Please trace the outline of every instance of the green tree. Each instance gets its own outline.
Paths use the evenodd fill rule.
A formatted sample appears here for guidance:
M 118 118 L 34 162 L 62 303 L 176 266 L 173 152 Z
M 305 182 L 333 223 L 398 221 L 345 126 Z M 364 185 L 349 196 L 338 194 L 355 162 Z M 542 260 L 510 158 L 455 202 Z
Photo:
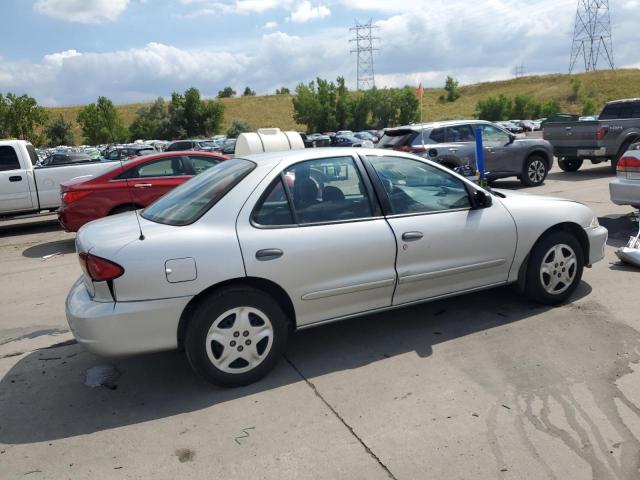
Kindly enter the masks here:
M 290 94 L 290 90 L 288 87 L 284 87 L 284 86 L 279 89 L 276 89 L 276 95 L 288 95 Z
M 344 130 L 350 127 L 351 119 L 350 98 L 349 92 L 346 86 L 344 77 L 337 77 L 337 84 L 335 88 L 336 101 L 335 102 L 335 110 L 336 128 L 340 130 Z
M 455 102 L 459 97 L 460 99 L 461 93 L 459 87 L 459 81 L 454 80 L 451 76 L 447 76 L 444 87 L 446 94 L 445 100 L 448 102 Z
M 587 99 L 583 104 L 582 115 L 587 116 L 595 115 L 597 111 L 595 103 L 591 99 Z
M 167 105 L 163 97 L 159 97 L 148 107 L 143 107 L 136 113 L 136 117 L 129 127 L 129 133 L 133 141 L 139 139 L 146 140 L 156 139 L 159 140 L 169 140 L 169 111 Z
M 561 108 L 560 104 L 558 100 L 550 100 L 540 105 L 541 107 L 539 117 L 549 118 L 561 112 Z
M 256 94 L 256 92 L 249 87 L 248 85 L 244 90 L 243 95 L 244 96 L 255 96 Z
M 224 117 L 224 106 L 219 102 L 211 100 L 201 101 L 199 113 L 199 134 L 206 136 L 211 136 L 221 131 L 222 124 Z
M 9 136 L 8 129 L 7 119 L 8 113 L 8 104 L 4 96 L 0 92 L 0 138 L 5 138 Z
M 414 87 L 406 86 L 397 93 L 398 110 L 398 125 L 404 125 L 414 123 L 420 120 L 420 100 L 417 95 Z
M 479 101 L 476 106 L 476 115 L 479 119 L 491 121 L 499 121 L 508 119 L 511 114 L 512 106 L 512 101 L 502 94 L 496 97 L 491 96 Z
M 61 114 L 45 127 L 44 133 L 47 138 L 49 146 L 68 145 L 74 145 L 75 142 L 73 132 L 73 125 L 69 122 L 65 121 Z
M 217 98 L 230 98 L 235 96 L 236 95 L 236 91 L 231 88 L 233 87 L 227 86 L 218 92 Z
M 580 98 L 581 96 L 582 84 L 581 80 L 577 78 L 574 78 L 570 80 L 571 89 L 571 93 L 569 97 L 569 100 L 573 102 L 577 102 Z
M 237 119 L 232 121 L 232 123 L 226 133 L 227 137 L 232 138 L 237 138 L 241 133 L 250 132 L 254 130 L 249 123 L 243 120 Z
M 175 92 L 172 93 L 171 101 L 168 107 L 168 137 L 172 139 L 193 137 L 200 136 L 209 136 L 220 131 L 224 115 L 224 107 L 221 103 L 210 100 L 202 100 L 197 89 L 192 87 L 188 89 L 182 94 Z
M 43 126 L 46 122 L 48 118 L 44 109 L 38 105 L 36 100 L 32 97 L 25 95 L 17 96 L 12 93 L 8 93 L 2 102 L 5 106 L 0 106 L 0 118 L 4 117 L 4 127 L 0 127 L 0 130 L 4 130 L 4 136 L 8 136 L 14 138 L 35 141 L 36 133 L 36 127 Z
M 77 121 L 81 128 L 86 141 L 93 145 L 126 141 L 128 136 L 128 132 L 117 112 L 111 100 L 101 95 L 96 103 L 92 103 L 84 107 L 78 114 Z
M 366 92 L 370 98 L 372 121 L 372 127 L 379 129 L 397 125 L 398 121 L 398 110 L 396 98 L 397 94 L 396 90 L 390 89 L 378 89 L 375 87 Z

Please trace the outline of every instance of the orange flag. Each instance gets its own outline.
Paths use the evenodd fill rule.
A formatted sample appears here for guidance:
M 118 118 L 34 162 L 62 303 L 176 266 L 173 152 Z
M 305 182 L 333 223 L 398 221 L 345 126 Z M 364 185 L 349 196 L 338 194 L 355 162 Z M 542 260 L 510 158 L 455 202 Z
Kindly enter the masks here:
M 423 94 L 423 88 L 422 83 L 421 81 L 416 91 L 416 95 L 420 98 L 422 98 Z

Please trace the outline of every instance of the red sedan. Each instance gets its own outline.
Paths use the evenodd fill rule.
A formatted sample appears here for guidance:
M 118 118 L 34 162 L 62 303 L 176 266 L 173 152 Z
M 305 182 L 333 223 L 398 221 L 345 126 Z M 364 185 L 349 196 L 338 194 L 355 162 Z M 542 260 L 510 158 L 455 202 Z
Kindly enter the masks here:
M 220 154 L 190 151 L 191 152 L 171 152 L 156 154 L 117 164 L 106 169 L 101 175 L 87 180 L 80 178 L 61 185 L 62 206 L 58 211 L 58 220 L 66 231 L 75 232 L 86 223 L 106 216 L 146 207 L 162 195 L 201 172 L 228 158 Z

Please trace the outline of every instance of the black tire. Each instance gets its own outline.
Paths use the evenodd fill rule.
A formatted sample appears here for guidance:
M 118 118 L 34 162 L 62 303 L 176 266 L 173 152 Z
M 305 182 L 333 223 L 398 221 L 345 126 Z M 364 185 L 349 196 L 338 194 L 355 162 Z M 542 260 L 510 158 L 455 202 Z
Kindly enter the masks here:
M 141 207 L 137 205 L 133 204 L 125 204 L 114 208 L 109 214 L 110 215 L 114 215 L 130 211 L 134 211 L 140 209 Z
M 277 363 L 287 343 L 289 324 L 286 316 L 277 302 L 265 292 L 249 287 L 240 286 L 225 288 L 210 294 L 197 305 L 191 314 L 184 341 L 187 358 L 194 371 L 211 383 L 226 387 L 233 387 L 247 385 L 256 381 L 265 376 Z M 272 331 L 270 347 L 258 364 L 253 368 L 246 370 L 251 364 L 241 357 L 248 354 L 250 349 L 255 348 L 258 353 L 259 345 L 264 339 L 254 344 L 247 343 L 254 335 L 246 335 L 236 322 L 238 317 L 232 314 L 220 321 L 220 316 L 238 307 L 247 307 L 261 313 L 270 323 Z M 212 339 L 207 346 L 207 337 L 215 322 L 227 322 L 223 330 L 229 330 L 228 345 L 223 345 Z M 226 370 L 238 370 L 239 373 L 225 371 L 213 363 L 220 360 L 227 350 L 234 359 Z M 258 329 L 263 326 L 252 324 L 250 328 Z M 247 364 L 242 366 L 241 358 Z M 255 315 L 257 319 L 264 322 L 261 318 Z M 215 357 L 217 350 L 219 357 Z
M 579 170 L 583 164 L 583 159 L 567 157 L 564 157 L 558 160 L 558 165 L 560 169 L 566 172 L 574 172 Z
M 556 305 L 566 302 L 576 289 L 582 277 L 584 266 L 584 252 L 577 238 L 570 233 L 557 231 L 549 233 L 539 240 L 533 248 L 528 261 L 525 287 L 524 292 L 529 298 L 537 302 L 548 305 Z M 575 262 L 569 268 L 563 261 L 571 249 L 575 257 Z M 550 259 L 553 263 L 548 274 L 542 274 L 543 263 L 548 263 Z M 555 275 L 562 275 L 554 289 L 550 279 Z M 556 256 L 556 252 L 552 253 L 552 249 L 561 245 L 562 254 Z M 570 277 L 571 281 L 563 282 L 562 280 Z M 563 267 L 569 270 L 563 271 Z M 573 273 L 570 268 L 574 268 Z
M 524 163 L 523 170 L 520 177 L 521 184 L 528 187 L 530 187 L 542 185 L 548 174 L 548 164 L 546 158 L 535 154 L 528 157 Z

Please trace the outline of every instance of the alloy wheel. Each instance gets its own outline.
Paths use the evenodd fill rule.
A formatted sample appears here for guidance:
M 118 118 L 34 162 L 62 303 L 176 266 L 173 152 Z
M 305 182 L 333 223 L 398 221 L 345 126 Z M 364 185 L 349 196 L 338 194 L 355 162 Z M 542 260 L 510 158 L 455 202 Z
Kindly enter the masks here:
M 243 306 L 230 309 L 221 314 L 212 324 L 206 337 L 206 352 L 209 359 L 214 366 L 225 373 L 239 374 L 252 370 L 262 363 L 269 353 L 273 344 L 274 330 L 269 318 L 264 312 L 252 307 Z
M 544 255 L 540 270 L 540 279 L 543 287 L 546 292 L 553 295 L 563 294 L 572 284 L 576 277 L 578 267 L 576 254 L 572 247 L 565 244 L 559 244 L 554 246 Z
M 537 184 L 541 183 L 544 179 L 546 175 L 546 167 L 544 163 L 540 160 L 535 159 L 531 162 L 528 167 L 527 174 L 529 179 L 532 183 Z

